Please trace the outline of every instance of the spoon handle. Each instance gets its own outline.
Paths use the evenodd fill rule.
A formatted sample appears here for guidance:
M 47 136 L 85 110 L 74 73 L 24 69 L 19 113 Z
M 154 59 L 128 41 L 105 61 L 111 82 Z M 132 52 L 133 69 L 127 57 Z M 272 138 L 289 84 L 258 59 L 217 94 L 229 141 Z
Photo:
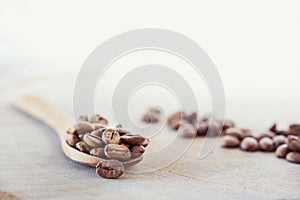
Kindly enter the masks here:
M 14 107 L 28 115 L 44 123 L 55 131 L 62 141 L 65 137 L 65 133 L 72 123 L 72 120 L 68 117 L 62 112 L 58 109 L 53 106 L 43 99 L 36 96 L 23 96 L 15 101 L 13 104 Z

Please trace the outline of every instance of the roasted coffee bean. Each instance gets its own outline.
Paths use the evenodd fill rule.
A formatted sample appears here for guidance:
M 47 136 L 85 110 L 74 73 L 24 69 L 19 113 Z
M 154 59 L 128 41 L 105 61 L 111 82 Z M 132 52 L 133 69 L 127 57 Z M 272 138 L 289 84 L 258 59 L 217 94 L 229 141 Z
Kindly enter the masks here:
M 135 147 L 134 145 L 131 149 L 131 157 L 134 158 L 140 157 L 145 151 L 145 148 L 143 146 L 137 145 Z
M 85 143 L 86 144 L 90 147 L 100 147 L 103 143 L 100 137 L 87 133 L 87 135 L 86 133 L 83 137 L 83 140 Z
M 126 134 L 126 135 L 121 136 L 121 142 L 126 144 L 135 145 L 139 145 L 143 144 L 143 143 L 145 140 L 145 138 L 139 135 L 130 134 Z
M 256 139 L 252 137 L 245 137 L 242 141 L 240 145 L 240 148 L 245 151 L 254 151 L 258 150 L 259 146 L 259 145 Z
M 75 145 L 78 150 L 84 153 L 89 153 L 88 149 L 84 142 L 82 141 L 78 142 L 77 141 L 76 145 Z
M 278 132 L 277 128 L 277 124 L 275 122 L 269 129 L 269 131 L 273 132 L 277 134 Z
M 90 150 L 90 155 L 91 155 L 102 158 L 106 158 L 104 151 L 104 148 L 100 147 L 96 148 L 94 148 Z
M 273 140 L 276 147 L 277 147 L 283 144 L 287 143 L 287 138 L 285 136 L 281 135 L 277 135 L 273 137 Z
M 182 125 L 181 125 L 178 130 L 179 134 L 184 137 L 191 138 L 196 136 L 197 135 L 197 131 L 195 127 L 191 124 L 187 123 Z
M 128 134 L 131 134 L 131 132 L 122 128 L 117 128 L 114 130 L 118 132 L 120 136 Z
M 224 135 L 228 135 L 233 136 L 239 139 L 240 141 L 244 136 L 244 134 L 242 130 L 238 128 L 232 127 L 234 128 L 229 128 L 224 131 Z
M 300 153 L 295 151 L 296 152 L 291 152 L 286 155 L 286 160 L 288 160 L 290 162 L 296 163 L 300 164 Z
M 106 129 L 102 134 L 102 141 L 106 144 L 119 144 L 120 142 L 120 136 L 118 132 L 113 129 Z
M 284 130 L 281 130 L 277 132 L 278 135 L 282 135 L 287 136 L 291 134 L 289 132 Z
M 87 133 L 89 133 L 95 130 L 95 129 L 94 125 L 88 122 L 82 121 L 77 122 L 74 126 L 74 127 L 77 131 L 79 135 Z
M 196 112 L 194 112 L 188 115 L 183 116 L 182 119 L 183 119 L 192 124 L 197 120 L 197 116 L 198 116 Z
M 209 124 L 205 122 L 202 122 L 200 123 L 196 126 L 197 130 L 197 135 L 201 136 L 205 136 L 207 134 L 209 126 Z
M 80 140 L 78 136 L 74 134 L 67 134 L 67 139 L 66 140 L 67 144 L 73 147 L 75 147 L 76 143 L 80 142 Z
M 272 139 L 268 137 L 264 137 L 260 139 L 259 142 L 260 148 L 261 150 L 270 152 L 275 151 L 275 145 Z
M 287 144 L 283 144 L 281 145 L 277 148 L 275 153 L 278 158 L 285 158 L 289 151 L 287 145 Z
M 207 136 L 214 137 L 219 136 L 221 134 L 222 130 L 222 125 L 218 122 L 214 122 L 210 124 L 208 131 Z
M 129 147 L 128 149 L 125 145 L 111 144 L 107 144 L 104 149 L 105 156 L 112 159 L 116 159 L 121 161 L 125 161 L 129 160 L 131 156 L 131 151 L 130 153 Z
M 89 121 L 92 123 L 98 123 L 106 125 L 108 124 L 108 120 L 98 114 L 96 114 L 92 116 Z
M 228 129 L 228 128 L 232 128 L 235 127 L 235 123 L 233 121 L 229 120 L 225 120 L 223 125 L 223 129 L 222 127 L 223 131 L 224 131 Z
M 300 125 L 298 124 L 294 124 L 290 125 L 288 132 L 290 135 L 294 135 L 300 137 Z
M 180 125 L 182 120 L 186 114 L 184 112 L 180 111 L 178 112 L 177 112 L 169 116 L 167 121 L 169 126 L 173 129 L 176 130 L 178 129 Z
M 292 135 L 291 135 L 289 136 L 288 137 L 288 142 L 287 142 L 289 150 L 293 151 L 297 151 L 300 152 L 300 138 L 296 136 Z
M 146 147 L 148 146 L 150 142 L 148 138 L 145 138 L 144 142 L 141 144 L 141 146 Z
M 275 135 L 275 133 L 270 131 L 265 131 L 267 132 L 255 132 L 251 135 L 254 137 L 258 140 L 263 139 L 261 138 L 267 137 L 272 139 Z
M 77 130 L 73 127 L 68 129 L 67 129 L 66 133 L 69 134 L 73 134 L 78 135 Z
M 96 173 L 100 176 L 104 178 L 110 179 L 114 179 L 119 177 L 124 173 L 125 169 L 123 165 L 120 161 L 116 160 L 106 160 L 104 161 L 100 161 L 96 166 Z
M 93 123 L 93 124 L 95 128 L 95 130 L 102 129 L 102 128 L 106 128 L 106 126 L 102 124 L 98 123 Z
M 230 148 L 238 147 L 240 143 L 240 140 L 238 138 L 231 135 L 226 135 L 222 137 L 222 143 L 221 143 L 223 147 Z
M 86 116 L 81 116 L 79 117 L 79 121 L 86 121 L 87 122 L 88 121 L 88 117 L 85 115 Z
M 103 132 L 107 129 L 106 128 L 102 128 L 91 132 L 90 134 L 98 137 L 102 138 L 102 136 Z
M 161 111 L 158 109 L 154 108 L 150 108 L 145 114 L 146 115 L 144 115 L 142 120 L 147 123 L 156 123 L 160 121 L 160 115 Z

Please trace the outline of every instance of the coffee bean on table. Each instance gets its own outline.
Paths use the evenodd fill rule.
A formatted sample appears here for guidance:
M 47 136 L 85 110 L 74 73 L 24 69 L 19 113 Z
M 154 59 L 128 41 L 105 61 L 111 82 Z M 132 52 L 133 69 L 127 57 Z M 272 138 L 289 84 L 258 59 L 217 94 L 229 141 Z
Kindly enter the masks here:
M 84 142 L 82 141 L 78 142 L 77 141 L 76 145 L 75 145 L 78 150 L 84 153 L 89 153 L 88 149 Z
M 238 138 L 231 135 L 226 135 L 222 137 L 222 143 L 221 143 L 223 147 L 230 148 L 238 147 L 240 143 L 240 140 Z
M 113 159 L 116 159 L 121 161 L 125 161 L 129 160 L 131 156 L 131 152 L 130 152 L 129 148 L 124 145 L 112 144 L 107 144 L 104 149 L 104 154 L 105 152 L 106 157 Z
M 121 136 L 121 142 L 126 144 L 133 145 L 139 145 L 143 144 L 143 143 L 145 140 L 145 138 L 139 135 L 130 134 L 126 134 L 126 135 Z
M 137 145 L 135 147 L 134 145 L 131 149 L 131 157 L 134 158 L 140 157 L 145 151 L 145 148 L 143 146 Z
M 95 130 L 95 129 L 94 125 L 88 122 L 82 121 L 78 121 L 80 122 L 75 123 L 74 127 L 77 131 L 79 135 L 87 133 L 89 133 Z
M 85 115 L 86 116 L 81 116 L 79 117 L 79 121 L 86 121 L 87 122 L 88 121 L 88 117 Z
M 106 129 L 102 134 L 102 141 L 106 144 L 119 144 L 120 142 L 120 136 L 118 132 L 111 128 L 110 129 Z
M 86 144 L 90 147 L 100 147 L 103 143 L 100 137 L 87 133 L 87 135 L 86 133 L 83 137 L 83 140 L 85 143 Z
M 150 108 L 144 115 L 142 119 L 144 122 L 149 123 L 155 123 L 159 122 L 160 118 L 161 111 L 158 109 L 154 108 Z
M 265 131 L 267 132 L 255 132 L 251 135 L 254 137 L 258 140 L 259 140 L 265 137 L 272 138 L 275 136 L 275 133 L 274 133 L 270 131 Z
M 223 129 L 222 127 L 223 131 L 224 131 L 228 129 L 228 128 L 232 128 L 235 127 L 235 123 L 231 120 L 224 120 Z
M 192 124 L 186 123 L 182 125 L 181 125 L 178 130 L 178 131 L 181 136 L 189 138 L 194 137 L 197 135 L 197 131 L 195 127 Z
M 285 158 L 289 151 L 287 145 L 287 144 L 283 144 L 281 145 L 277 148 L 275 153 L 278 158 Z
M 286 160 L 288 160 L 290 162 L 296 163 L 300 163 L 300 153 L 295 151 L 296 152 L 291 152 L 286 155 Z
M 259 146 L 259 145 L 256 139 L 252 137 L 245 137 L 242 141 L 240 145 L 240 148 L 245 151 L 254 151 L 258 150 Z
M 300 153 L 300 138 L 296 136 L 292 135 L 290 135 L 289 137 L 288 135 L 288 140 L 287 145 L 288 143 L 288 148 L 292 151 L 299 151 Z
M 110 179 L 114 179 L 119 177 L 124 173 L 125 169 L 123 165 L 120 161 L 116 160 L 103 160 L 105 161 L 100 161 L 96 166 L 96 173 L 100 176 L 104 178 Z
M 285 136 L 281 135 L 277 135 L 273 137 L 273 140 L 276 147 L 277 147 L 283 144 L 287 143 L 287 138 Z
M 90 155 L 91 155 L 102 158 L 106 158 L 104 151 L 104 148 L 100 147 L 96 148 L 94 148 L 90 150 Z
M 234 128 L 229 128 L 224 131 L 224 135 L 228 135 L 233 136 L 239 139 L 240 140 L 244 137 L 244 133 L 240 128 L 232 127 Z
M 264 137 L 259 140 L 260 149 L 264 151 L 270 152 L 275 151 L 275 145 L 272 139 L 268 137 Z
M 200 122 L 197 126 L 196 124 L 197 131 L 197 135 L 201 136 L 205 136 L 207 133 L 209 126 L 210 125 L 206 122 Z
M 108 120 L 98 114 L 96 114 L 92 116 L 89 121 L 91 122 L 89 123 L 98 123 L 106 125 L 108 124 Z

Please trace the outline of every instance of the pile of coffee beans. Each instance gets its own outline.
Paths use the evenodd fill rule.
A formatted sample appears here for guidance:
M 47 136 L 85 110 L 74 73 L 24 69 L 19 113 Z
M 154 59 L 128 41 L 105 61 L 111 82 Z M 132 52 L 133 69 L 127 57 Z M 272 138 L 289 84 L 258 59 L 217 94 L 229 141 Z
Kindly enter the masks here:
M 75 123 L 73 127 L 67 130 L 67 139 L 66 141 L 68 145 L 84 153 L 89 154 L 93 156 L 98 157 L 105 160 L 98 163 L 96 170 L 97 174 L 105 178 L 116 178 L 122 175 L 124 171 L 124 167 L 122 162 L 128 161 L 142 156 L 145 151 L 145 149 L 149 143 L 148 139 L 136 134 L 134 134 L 127 130 L 123 129 L 121 125 L 116 126 L 116 128 L 111 128 L 107 127 L 109 121 L 98 114 L 96 114 L 89 118 L 86 116 L 81 116 L 77 122 Z
M 179 131 L 179 132 L 183 137 L 187 137 L 191 138 L 197 136 L 210 136 L 214 137 L 219 135 L 219 130 L 225 131 L 227 129 L 235 126 L 234 122 L 230 120 L 225 120 L 224 124 L 222 124 L 222 121 L 217 121 L 214 123 L 210 124 L 210 115 L 205 115 L 201 117 L 198 117 L 198 113 L 194 112 L 190 114 L 186 114 L 185 112 L 179 111 L 169 116 L 167 120 L 168 125 L 174 130 Z M 210 131 L 208 133 L 208 131 L 210 127 Z
M 259 133 L 253 132 L 249 130 L 242 129 L 235 127 L 226 129 L 223 133 L 222 142 L 222 146 L 226 148 L 239 148 L 244 151 L 254 152 L 257 151 L 270 152 L 274 152 L 278 158 L 284 158 L 289 161 L 300 164 L 300 125 L 296 124 L 291 125 L 287 131 L 279 130 L 278 131 L 275 123 L 270 129 L 264 132 Z

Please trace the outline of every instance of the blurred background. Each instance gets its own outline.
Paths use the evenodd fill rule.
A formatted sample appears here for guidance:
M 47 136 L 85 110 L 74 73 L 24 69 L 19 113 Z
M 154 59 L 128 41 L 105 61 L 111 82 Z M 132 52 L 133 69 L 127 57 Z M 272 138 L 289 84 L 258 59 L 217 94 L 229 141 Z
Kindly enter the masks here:
M 43 94 L 50 99 L 55 99 L 59 95 L 66 96 L 57 103 L 72 105 L 72 93 L 77 74 L 81 66 L 90 53 L 100 44 L 113 36 L 129 30 L 149 27 L 169 29 L 183 34 L 195 41 L 206 51 L 215 64 L 223 81 L 226 96 L 227 116 L 236 119 L 240 119 L 242 124 L 250 118 L 247 123 L 268 125 L 274 121 L 290 123 L 300 121 L 299 103 L 300 91 L 300 61 L 299 57 L 300 47 L 300 5 L 299 1 L 256 0 L 252 1 L 197 1 L 199 0 L 185 2 L 175 1 L 138 1 L 60 1 L 0 0 L 0 100 L 3 104 L 24 93 L 32 93 Z M 68 112 L 72 112 L 72 106 L 63 107 Z M 194 87 L 202 90 L 200 86 L 195 83 Z M 138 59 L 147 63 L 143 56 Z

